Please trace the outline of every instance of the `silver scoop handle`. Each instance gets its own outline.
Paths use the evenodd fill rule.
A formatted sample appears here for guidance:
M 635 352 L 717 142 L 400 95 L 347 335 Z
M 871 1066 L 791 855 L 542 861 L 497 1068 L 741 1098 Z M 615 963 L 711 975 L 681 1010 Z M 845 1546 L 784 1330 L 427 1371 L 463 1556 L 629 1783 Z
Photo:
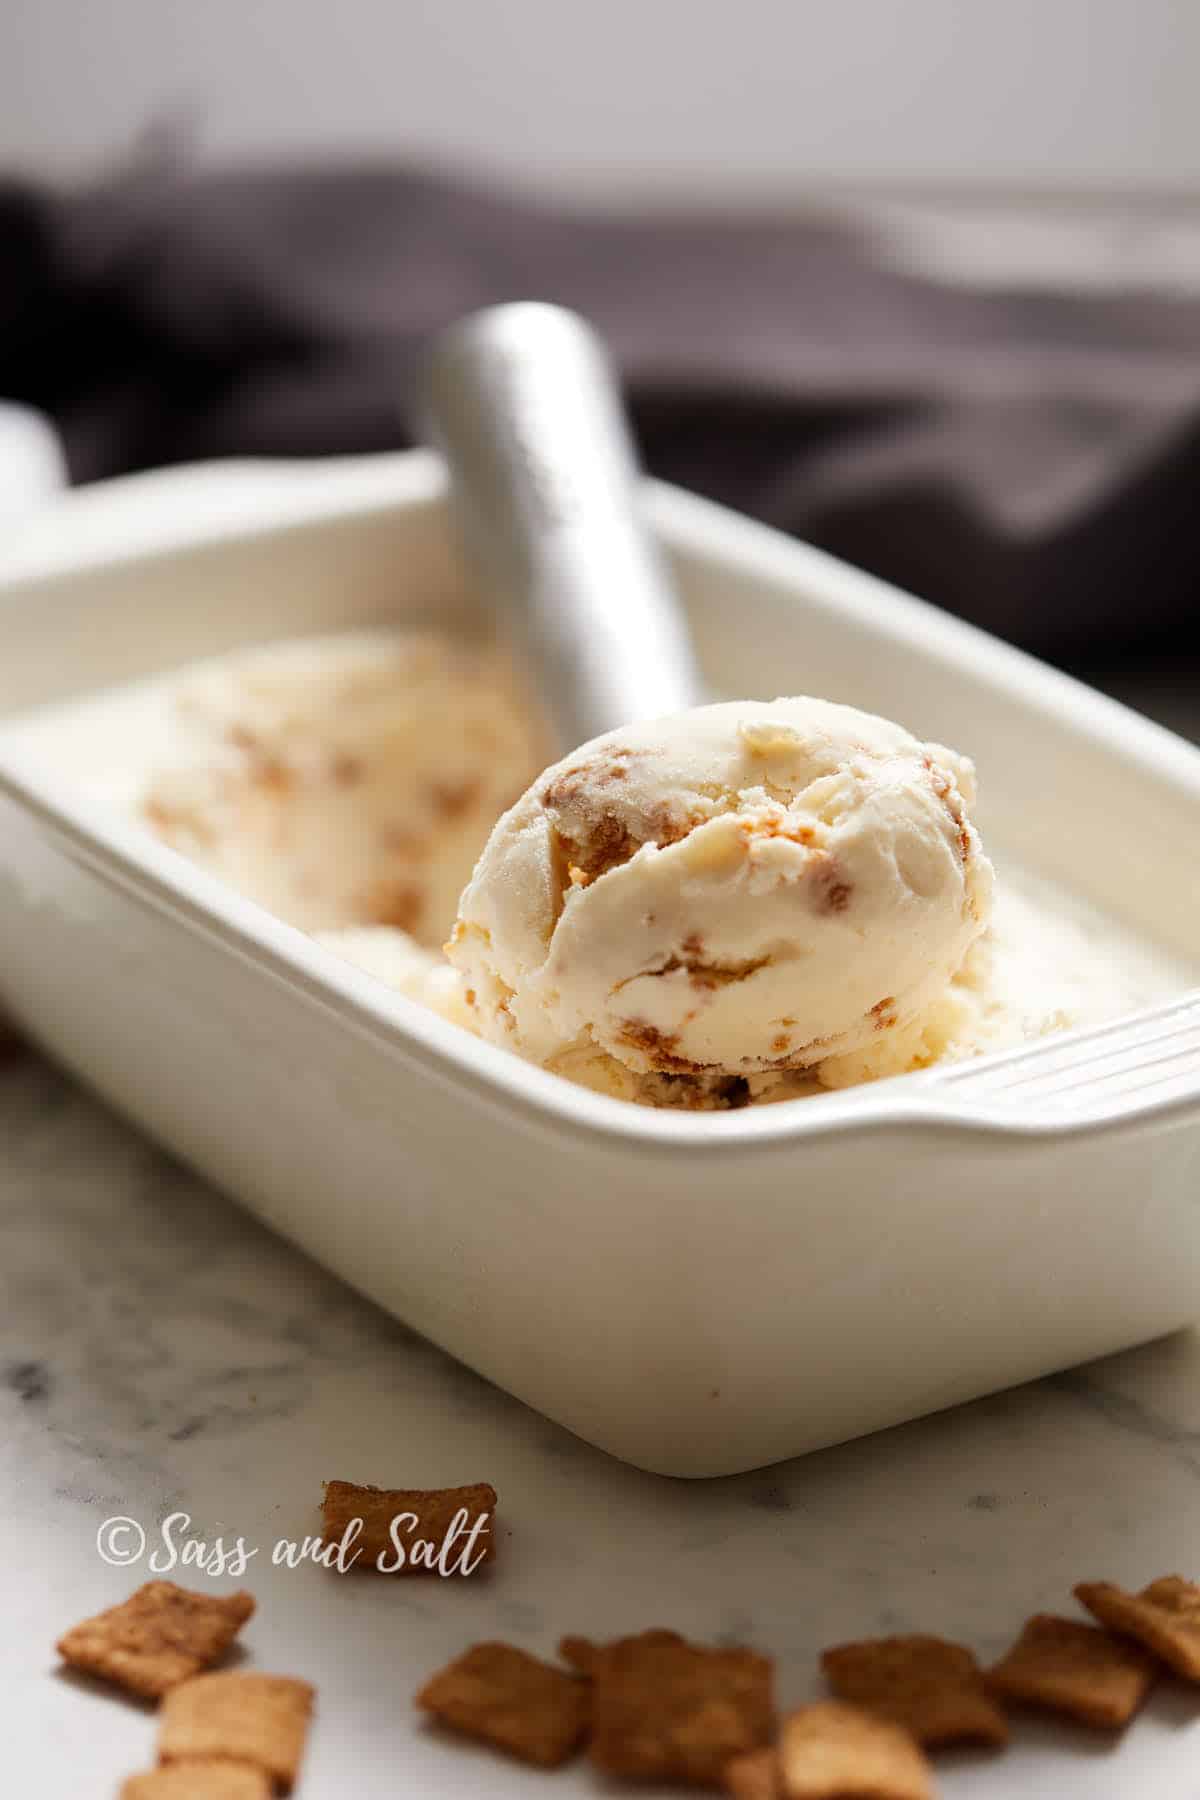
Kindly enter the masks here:
M 689 708 L 704 698 L 686 627 L 664 565 L 640 518 L 639 470 L 610 361 L 598 337 L 577 315 L 550 304 L 518 303 L 487 309 L 456 324 L 436 340 L 427 367 L 423 400 L 429 433 L 448 460 L 463 541 L 482 580 L 507 610 L 510 628 L 539 678 L 542 696 L 564 753 L 585 740 L 626 723 Z

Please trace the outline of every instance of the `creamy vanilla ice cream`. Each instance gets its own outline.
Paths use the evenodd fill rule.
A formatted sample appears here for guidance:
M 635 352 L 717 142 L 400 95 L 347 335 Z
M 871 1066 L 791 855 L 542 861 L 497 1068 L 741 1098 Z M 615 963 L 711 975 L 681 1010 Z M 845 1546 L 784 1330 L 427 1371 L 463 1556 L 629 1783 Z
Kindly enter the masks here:
M 387 926 L 428 947 L 441 947 L 460 892 L 496 816 L 512 803 L 544 760 L 544 732 L 507 656 L 431 634 L 364 633 L 271 646 L 200 668 L 177 682 L 157 764 L 140 797 L 141 814 L 164 840 L 275 913 L 307 931 L 356 926 Z
M 313 934 L 316 940 L 345 960 L 397 991 L 469 1031 L 476 1029 L 463 980 L 440 952 L 431 951 L 400 930 L 389 927 L 353 927 Z
M 1193 986 L 1197 972 L 1075 896 L 1005 861 L 996 885 L 991 919 L 938 999 L 909 1026 L 880 1030 L 862 1050 L 820 1059 L 810 1067 L 774 1069 L 742 1078 L 665 1073 L 639 1073 L 590 1043 L 578 1044 L 550 1059 L 545 1066 L 565 1078 L 608 1096 L 657 1107 L 717 1109 L 806 1097 L 1019 1046 L 1060 1030 L 1097 1025 Z M 459 1025 L 474 1028 L 461 977 L 441 958 L 403 941 L 399 932 L 380 930 L 331 933 L 322 939 L 338 954 Z
M 938 999 L 989 921 L 993 874 L 969 815 L 975 777 L 968 761 L 874 716 L 818 699 L 713 705 L 599 738 L 546 772 L 496 826 L 462 900 L 447 954 L 466 980 L 481 1033 L 540 1063 L 598 1048 L 636 1073 L 746 1076 L 864 1050 L 882 1031 L 909 1027 Z
M 110 805 L 389 988 L 575 1082 L 636 1104 L 711 1109 L 801 1097 L 1007 1047 L 1064 1027 L 1096 1023 L 1185 988 L 1195 974 L 1084 904 L 1002 862 L 997 881 L 973 823 L 974 773 L 967 759 L 874 716 L 809 698 L 720 705 L 609 735 L 545 770 L 544 735 L 529 695 L 503 652 L 425 633 L 372 631 L 249 649 L 65 709 L 44 727 L 46 753 Z

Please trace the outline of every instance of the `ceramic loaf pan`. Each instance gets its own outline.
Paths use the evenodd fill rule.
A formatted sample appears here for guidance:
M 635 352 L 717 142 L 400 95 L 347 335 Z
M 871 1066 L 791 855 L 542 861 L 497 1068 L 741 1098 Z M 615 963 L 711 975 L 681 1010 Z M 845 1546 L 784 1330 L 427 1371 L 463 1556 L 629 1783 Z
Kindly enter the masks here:
M 450 1352 L 595 1444 L 648 1469 L 692 1477 L 735 1471 L 844 1439 L 1166 1332 L 1200 1314 L 1200 1091 L 1077 1129 L 930 1099 L 910 1077 L 777 1107 L 703 1116 L 641 1110 L 587 1093 L 472 1039 L 319 948 L 138 831 L 96 818 L 35 751 L 15 714 L 268 638 L 412 618 L 469 626 L 475 609 L 450 553 L 438 465 L 414 455 L 282 468 L 238 463 L 136 478 L 79 493 L 31 521 L 0 557 L 0 782 L 0 1006 L 109 1102 L 314 1256 Z M 669 488 L 651 489 L 647 504 L 678 571 L 704 668 L 719 691 L 754 696 L 810 691 L 879 711 L 971 752 L 981 769 L 983 835 L 1186 957 L 1200 960 L 1200 752 L 1072 682 L 821 554 Z

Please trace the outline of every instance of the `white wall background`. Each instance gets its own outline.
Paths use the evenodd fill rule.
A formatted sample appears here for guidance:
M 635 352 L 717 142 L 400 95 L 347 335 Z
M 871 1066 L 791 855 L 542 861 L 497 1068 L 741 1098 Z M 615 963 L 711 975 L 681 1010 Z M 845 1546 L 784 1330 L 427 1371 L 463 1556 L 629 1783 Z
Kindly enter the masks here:
M 163 116 L 192 121 L 209 156 L 351 150 L 417 152 L 514 171 L 542 183 L 628 192 L 681 187 L 702 194 L 789 193 L 830 180 L 1112 188 L 1200 186 L 1200 0 L 108 0 L 105 0 L 0 0 L 0 164 L 74 169 L 123 151 L 141 128 Z

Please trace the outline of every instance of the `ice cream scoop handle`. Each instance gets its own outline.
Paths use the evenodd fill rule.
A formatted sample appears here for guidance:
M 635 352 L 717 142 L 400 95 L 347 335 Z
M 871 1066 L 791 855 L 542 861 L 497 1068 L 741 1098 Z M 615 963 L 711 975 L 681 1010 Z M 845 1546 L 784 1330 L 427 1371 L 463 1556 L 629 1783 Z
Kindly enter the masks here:
M 427 427 L 448 460 L 462 535 L 482 580 L 508 609 L 510 626 L 541 677 L 542 692 L 564 750 L 622 724 L 691 707 L 704 698 L 685 622 L 663 561 L 640 516 L 639 470 L 609 357 L 591 328 L 570 311 L 537 302 L 494 307 L 465 319 L 436 341 L 427 368 L 423 399 Z

